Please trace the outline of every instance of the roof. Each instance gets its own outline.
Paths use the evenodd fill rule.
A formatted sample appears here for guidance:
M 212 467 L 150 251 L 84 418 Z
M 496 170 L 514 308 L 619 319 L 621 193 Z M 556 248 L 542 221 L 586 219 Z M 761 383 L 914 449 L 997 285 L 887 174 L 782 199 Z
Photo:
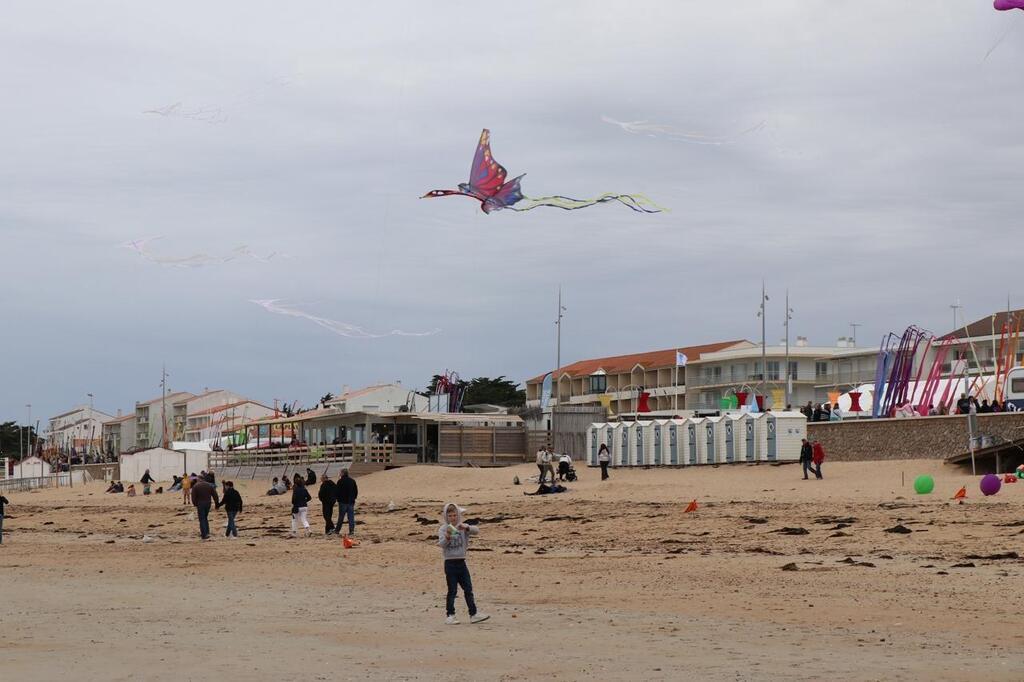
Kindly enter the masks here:
M 133 413 L 117 417 L 103 422 L 104 425 L 125 422 L 129 420 L 134 420 L 136 415 Z
M 637 364 L 646 369 L 675 367 L 676 351 L 684 353 L 689 361 L 696 360 L 704 353 L 719 351 L 744 342 L 744 340 L 728 341 L 633 354 L 582 360 L 553 371 L 555 380 L 567 374 L 571 377 L 588 376 L 599 369 L 609 373 L 619 373 L 631 371 Z M 542 381 L 546 373 L 528 380 L 527 383 L 534 383 Z
M 351 412 L 341 412 L 337 410 L 328 408 L 308 411 L 289 417 L 255 420 L 246 423 L 246 426 L 299 423 L 319 418 L 330 417 L 335 417 L 350 421 L 360 415 L 364 415 L 371 421 L 378 423 L 387 419 L 414 419 L 422 421 L 457 423 L 474 423 L 498 421 L 522 421 L 518 415 L 496 414 L 442 413 L 430 412 L 368 412 L 361 411 Z
M 182 391 L 184 392 L 167 393 L 166 400 L 174 402 L 184 396 L 192 396 L 192 393 Z M 140 407 L 150 405 L 161 402 L 164 398 L 162 396 L 150 400 L 136 403 L 136 407 Z
M 242 405 L 257 405 L 266 409 L 273 409 L 252 400 L 246 400 L 238 401 L 231 403 L 216 406 L 188 414 L 188 418 L 211 414 L 222 411 L 230 410 L 238 407 Z
M 967 325 L 966 330 L 962 327 L 939 338 L 956 338 L 961 339 L 970 336 L 971 338 L 992 336 L 993 332 L 997 336 L 1001 334 L 1004 325 L 1009 321 L 1008 328 L 1011 333 L 1015 331 L 1019 320 L 1024 329 L 1024 309 L 1008 311 L 1002 311 L 981 318 Z
M 76 413 L 76 412 L 91 411 L 97 417 L 89 417 L 86 419 L 93 418 L 108 417 L 113 416 L 103 412 L 100 410 L 84 405 L 77 406 L 72 409 L 65 412 L 49 418 L 50 421 L 64 417 Z
M 387 383 L 367 386 L 357 390 L 345 392 L 327 402 L 331 404 L 347 400 L 369 394 L 379 389 L 392 388 L 396 388 L 402 390 L 407 390 L 399 384 Z

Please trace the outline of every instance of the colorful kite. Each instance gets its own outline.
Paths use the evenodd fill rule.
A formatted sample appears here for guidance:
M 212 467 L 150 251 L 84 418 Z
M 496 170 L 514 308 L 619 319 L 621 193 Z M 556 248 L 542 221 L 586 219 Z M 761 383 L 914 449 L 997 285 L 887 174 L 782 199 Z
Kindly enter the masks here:
M 458 190 L 432 190 L 420 198 L 429 198 L 454 195 L 466 196 L 480 201 L 483 212 L 488 213 L 505 208 L 517 211 L 526 211 L 542 206 L 559 208 L 565 210 L 574 210 L 612 201 L 617 201 L 637 212 L 654 213 L 668 210 L 658 206 L 642 195 L 635 195 L 607 193 L 592 199 L 576 199 L 559 195 L 536 198 L 525 197 L 521 192 L 520 181 L 524 174 L 506 182 L 507 170 L 494 160 L 490 149 L 488 129 L 484 129 L 481 134 L 472 165 L 469 183 L 459 183 Z M 528 203 L 518 206 L 514 205 L 524 200 Z
M 993 6 L 997 10 L 1002 11 L 1006 11 L 1014 9 L 1024 10 L 1024 0 L 994 0 Z

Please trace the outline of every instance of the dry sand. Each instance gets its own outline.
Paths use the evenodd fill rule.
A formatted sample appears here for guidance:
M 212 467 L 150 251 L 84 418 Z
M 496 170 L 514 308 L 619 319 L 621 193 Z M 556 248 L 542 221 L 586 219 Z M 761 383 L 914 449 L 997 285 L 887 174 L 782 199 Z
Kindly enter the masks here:
M 359 547 L 344 551 L 336 539 L 284 539 L 290 519 L 288 499 L 264 497 L 265 481 L 240 484 L 247 507 L 239 519 L 241 540 L 223 539 L 223 512 L 211 515 L 216 540 L 202 544 L 177 495 L 128 498 L 103 494 L 104 485 L 11 494 L 0 563 L 0 680 L 452 679 L 457 680 L 579 679 L 820 680 L 1024 680 L 1020 559 L 976 558 L 1022 551 L 1024 482 L 1008 485 L 995 497 L 983 498 L 970 475 L 930 461 L 870 463 L 825 463 L 825 481 L 802 481 L 798 466 L 745 466 L 675 470 L 615 470 L 607 483 L 585 467 L 568 494 L 529 498 L 511 481 L 535 474 L 534 466 L 487 470 L 410 467 L 360 478 Z M 469 626 L 461 596 L 457 606 L 463 626 L 443 626 L 444 583 L 435 530 L 445 500 L 460 502 L 482 527 L 469 559 L 479 604 L 493 619 Z M 936 492 L 929 496 L 914 496 L 911 479 L 921 472 L 936 476 Z M 314 530 L 323 531 L 318 502 L 309 508 Z M 970 495 L 962 506 L 949 499 L 961 484 Z M 684 504 L 695 497 L 701 508 L 684 515 Z M 906 534 L 884 532 L 899 524 L 914 531 Z

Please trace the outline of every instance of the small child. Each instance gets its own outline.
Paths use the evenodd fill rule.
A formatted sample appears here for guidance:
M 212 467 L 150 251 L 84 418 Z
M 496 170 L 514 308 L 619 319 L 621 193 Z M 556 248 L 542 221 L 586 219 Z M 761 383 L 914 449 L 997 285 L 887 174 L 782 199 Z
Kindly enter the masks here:
M 439 528 L 439 545 L 442 549 L 444 560 L 444 567 L 447 586 L 446 609 L 447 617 L 445 623 L 449 625 L 460 624 L 455 615 L 455 603 L 458 587 L 462 587 L 472 624 L 488 620 L 489 616 L 477 612 L 470 575 L 465 559 L 470 536 L 478 534 L 479 528 L 462 522 L 460 508 L 455 503 L 447 503 L 443 509 L 442 522 Z

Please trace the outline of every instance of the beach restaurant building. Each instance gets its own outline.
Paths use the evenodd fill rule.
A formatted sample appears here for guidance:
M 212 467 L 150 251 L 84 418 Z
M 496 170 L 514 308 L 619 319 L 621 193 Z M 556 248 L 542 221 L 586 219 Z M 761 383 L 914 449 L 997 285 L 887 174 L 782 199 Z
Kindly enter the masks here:
M 261 460 L 275 453 L 292 456 L 305 451 L 318 458 L 393 465 L 424 463 L 493 465 L 523 462 L 527 451 L 527 435 L 524 422 L 516 415 L 389 411 L 365 411 L 345 412 L 329 406 L 293 416 L 255 420 L 246 425 L 245 444 L 231 451 L 241 460 L 254 451 Z

